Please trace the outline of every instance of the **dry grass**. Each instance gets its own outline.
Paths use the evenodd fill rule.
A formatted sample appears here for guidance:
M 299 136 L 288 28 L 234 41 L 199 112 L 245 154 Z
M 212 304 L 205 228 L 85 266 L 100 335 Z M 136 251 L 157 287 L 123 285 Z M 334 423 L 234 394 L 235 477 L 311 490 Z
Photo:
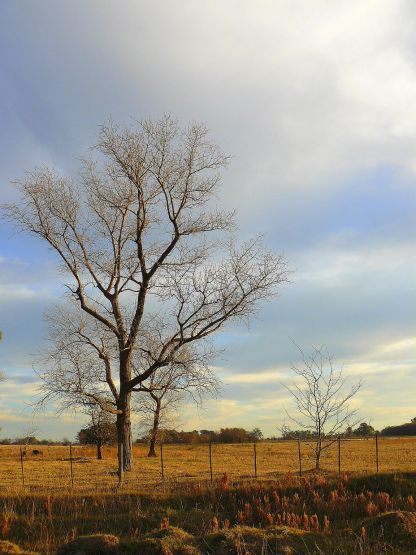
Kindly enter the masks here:
M 57 546 L 85 535 L 110 534 L 120 538 L 121 553 L 170 553 L 174 555 L 217 555 L 222 554 L 281 555 L 284 545 L 293 547 L 290 553 L 306 552 L 311 555 L 407 555 L 414 552 L 414 539 L 416 535 L 415 506 L 416 490 L 415 473 L 403 474 L 384 474 L 337 478 L 313 474 L 300 478 L 288 474 L 274 480 L 242 481 L 231 486 L 222 480 L 205 486 L 195 482 L 184 482 L 181 487 L 159 486 L 146 493 L 128 493 L 121 491 L 97 494 L 69 493 L 56 493 L 48 495 L 26 491 L 0 494 L 1 535 L 4 540 L 16 543 L 23 548 L 49 555 L 55 553 Z
M 42 451 L 42 455 L 35 456 L 31 455 L 33 447 L 27 448 L 27 457 L 23 460 L 25 489 L 51 491 L 71 488 L 71 473 L 68 447 L 34 446 Z M 102 491 L 117 485 L 116 448 L 104 448 L 102 461 L 96 461 L 94 446 L 72 446 L 74 489 L 81 491 Z M 165 482 L 190 481 L 204 481 L 210 479 L 208 445 L 165 445 L 163 449 Z M 257 478 L 270 479 L 280 474 L 299 473 L 297 443 L 292 441 L 279 442 L 264 442 L 257 444 Z M 254 473 L 253 444 L 212 445 L 212 455 L 214 479 L 227 474 L 231 480 L 253 477 Z M 407 472 L 416 470 L 416 438 L 386 439 L 379 439 L 379 454 L 380 472 Z M 341 467 L 343 472 L 358 474 L 375 472 L 375 440 L 361 440 L 343 441 L 341 445 Z M 134 492 L 161 483 L 161 469 L 160 458 L 148 458 L 146 445 L 134 445 L 135 470 L 125 476 L 125 487 Z M 22 487 L 22 476 L 18 446 L 0 446 L 0 486 L 9 492 Z M 338 445 L 334 444 L 325 451 L 322 462 L 322 469 L 330 473 L 338 472 Z M 311 445 L 302 442 L 302 466 L 304 473 L 313 468 Z

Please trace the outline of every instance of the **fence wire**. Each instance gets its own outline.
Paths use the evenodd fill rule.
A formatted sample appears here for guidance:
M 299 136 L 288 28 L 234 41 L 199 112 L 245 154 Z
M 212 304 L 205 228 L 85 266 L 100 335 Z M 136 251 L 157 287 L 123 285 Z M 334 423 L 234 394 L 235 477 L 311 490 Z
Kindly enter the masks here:
M 306 474 L 314 471 L 315 466 L 313 441 L 279 440 L 254 443 L 224 444 L 211 444 L 211 458 L 209 444 L 163 444 L 163 473 L 160 450 L 156 458 L 147 457 L 147 445 L 134 444 L 134 469 L 124 474 L 123 487 L 140 490 L 165 482 L 180 482 L 193 480 L 208 481 L 225 479 L 232 481 L 246 479 L 272 479 L 285 474 Z M 22 487 L 35 491 L 71 490 L 90 491 L 109 490 L 118 486 L 117 463 L 117 449 L 113 447 L 102 447 L 102 460 L 98 460 L 95 446 L 76 445 L 68 446 L 12 446 L 0 446 L 0 484 L 3 489 L 10 490 Z M 380 438 L 328 440 L 324 445 L 320 463 L 321 471 L 329 473 L 373 473 L 378 472 L 397 472 L 416 471 L 416 438 Z

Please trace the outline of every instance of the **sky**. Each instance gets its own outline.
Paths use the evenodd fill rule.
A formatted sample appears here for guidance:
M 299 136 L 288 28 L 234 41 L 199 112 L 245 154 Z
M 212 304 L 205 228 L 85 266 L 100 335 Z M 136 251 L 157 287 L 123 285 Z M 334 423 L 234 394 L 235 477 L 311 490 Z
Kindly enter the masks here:
M 249 327 L 229 327 L 216 340 L 226 350 L 215 366 L 223 384 L 220 398 L 206 401 L 200 410 L 189 404 L 182 411 L 181 424 L 184 429 L 216 429 L 226 426 L 260 427 L 266 435 L 277 435 L 293 405 L 283 385 L 291 379 L 290 366 L 300 358 L 293 340 L 307 351 L 324 343 L 352 382 L 361 378 L 364 385 L 354 401 L 362 420 L 379 428 L 415 417 L 416 356 L 416 3 L 402 0 L 226 0 L 73 0 L 65 2 L 3 0 L 0 6 L 0 201 L 17 200 L 13 182 L 38 165 L 51 165 L 64 175 L 75 175 L 81 158 L 95 141 L 99 125 L 109 118 L 129 126 L 134 120 L 171 114 L 184 124 L 194 120 L 206 123 L 214 140 L 233 158 L 222 178 L 221 204 L 236 209 L 241 239 L 264 232 L 267 246 L 288 257 L 292 282 L 281 288 L 279 297 L 264 304 Z M 8 223 L 0 221 L 0 328 L 4 332 L 0 350 L 0 367 L 9 378 L 0 387 L 0 436 L 14 437 L 35 429 L 38 437 L 73 438 L 84 419 L 79 413 L 56 416 L 54 405 L 33 415 L 38 383 L 32 364 L 45 342 L 44 312 L 63 294 L 56 256 L 36 239 L 15 233 Z

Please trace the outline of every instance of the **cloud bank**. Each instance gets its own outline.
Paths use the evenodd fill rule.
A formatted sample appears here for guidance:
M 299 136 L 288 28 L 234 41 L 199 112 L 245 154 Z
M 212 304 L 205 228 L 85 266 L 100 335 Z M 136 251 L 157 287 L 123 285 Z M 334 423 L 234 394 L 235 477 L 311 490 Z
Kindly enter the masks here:
M 414 391 L 415 358 L 416 206 L 416 48 L 413 25 L 416 9 L 414 2 L 378 0 L 320 1 L 190 1 L 76 0 L 66 4 L 43 0 L 35 5 L 3 1 L 0 7 L 2 61 L 0 100 L 0 188 L 2 201 L 16 198 L 10 182 L 35 165 L 52 164 L 65 174 L 76 174 L 79 156 L 94 142 L 98 126 L 110 116 L 127 124 L 134 119 L 171 113 L 181 121 L 204 120 L 221 146 L 233 156 L 219 202 L 238 211 L 242 238 L 263 231 L 270 247 L 287 255 L 293 270 L 292 284 L 282 290 L 280 298 L 267 304 L 248 329 L 235 327 L 218 337 L 218 344 L 226 348 L 225 359 L 217 361 L 225 384 L 222 400 L 210 402 L 200 414 L 189 406 L 187 427 L 213 427 L 232 422 L 247 426 L 259 424 L 270 434 L 284 417 L 285 396 L 279 381 L 297 355 L 290 338 L 305 347 L 324 343 L 351 374 L 364 376 L 364 387 L 360 395 L 363 416 L 380 427 L 390 422 L 391 409 L 402 421 L 414 416 L 410 394 Z M 34 240 L 14 235 L 8 224 L 2 224 L 0 238 L 0 325 L 4 332 L 0 365 L 10 375 L 32 377 L 31 360 L 42 344 L 44 332 L 42 313 L 62 293 L 54 255 Z M 27 393 L 15 389 L 15 399 L 30 397 Z

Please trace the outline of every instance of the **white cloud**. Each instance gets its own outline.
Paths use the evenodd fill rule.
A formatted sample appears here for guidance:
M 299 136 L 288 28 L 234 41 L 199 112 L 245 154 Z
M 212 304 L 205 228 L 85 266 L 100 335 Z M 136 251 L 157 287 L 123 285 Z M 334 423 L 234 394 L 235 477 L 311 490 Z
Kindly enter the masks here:
M 218 373 L 226 386 L 236 384 L 249 386 L 255 384 L 259 385 L 266 383 L 278 383 L 286 374 L 284 370 L 272 369 L 260 369 L 256 372 L 238 373 L 239 372 L 232 373 L 228 372 L 224 375 L 220 370 Z
M 392 283 L 405 281 L 409 282 L 416 273 L 416 243 L 406 243 L 398 244 L 397 242 L 381 241 L 381 237 L 371 241 L 359 234 L 346 233 L 335 237 L 330 236 L 310 247 L 297 253 L 292 263 L 297 268 L 294 277 L 297 283 L 307 284 L 313 287 L 319 284 L 320 287 L 338 287 L 361 283 L 364 288 L 369 282 L 377 283 L 379 288 L 390 287 Z
M 270 190 L 332 187 L 341 175 L 365 167 L 393 164 L 415 172 L 416 110 L 414 100 L 416 89 L 413 28 L 414 4 L 405 1 L 367 0 L 273 2 L 269 0 L 216 2 L 135 2 L 131 0 L 120 3 L 75 2 L 69 7 L 46 2 L 35 10 L 14 15 L 27 41 L 35 46 L 32 53 L 40 73 L 38 83 L 30 82 L 36 96 L 45 95 L 44 102 L 50 101 L 51 122 L 67 141 L 75 139 L 74 113 L 81 116 L 82 145 L 92 136 L 93 128 L 111 113 L 119 119 L 171 111 L 183 119 L 206 119 L 215 134 L 234 155 L 229 193 L 235 206 L 237 192 L 243 209 L 255 201 L 265 207 Z M 48 33 L 34 37 L 26 27 L 37 19 L 41 25 L 47 13 Z M 85 87 L 83 97 L 71 87 L 61 90 L 62 84 L 71 83 L 75 76 Z M 59 79 L 45 89 L 42 83 L 53 70 L 59 71 Z M 51 43 L 55 48 L 46 66 L 38 58 L 50 50 Z M 59 148 L 53 136 L 50 144 L 44 139 L 43 148 Z M 62 59 L 67 59 L 68 75 L 61 74 Z M 66 99 L 70 110 L 60 111 L 62 99 Z M 262 184 L 253 198 L 253 182 Z M 26 118 L 28 126 L 34 134 L 34 123 Z

